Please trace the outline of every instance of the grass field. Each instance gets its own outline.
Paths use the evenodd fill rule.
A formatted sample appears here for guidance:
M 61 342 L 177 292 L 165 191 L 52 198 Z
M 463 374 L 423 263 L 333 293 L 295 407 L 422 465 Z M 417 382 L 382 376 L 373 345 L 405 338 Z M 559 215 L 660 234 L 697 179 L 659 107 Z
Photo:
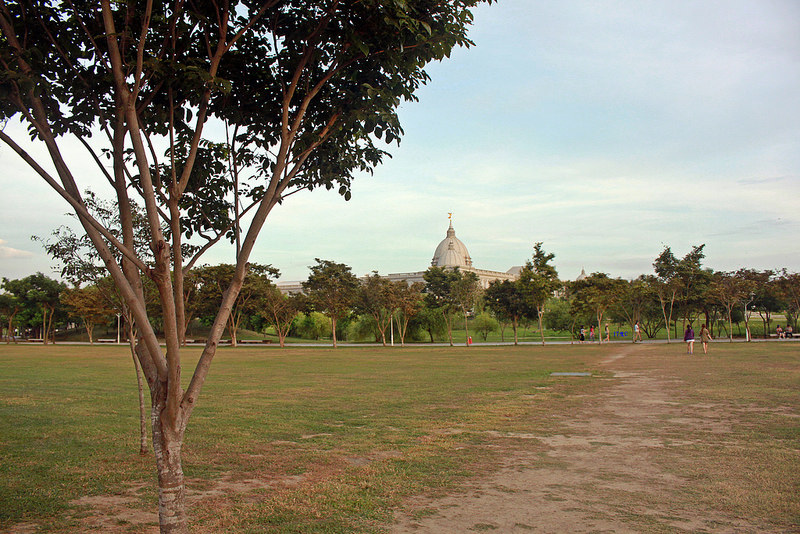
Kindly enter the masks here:
M 492 470 L 508 449 L 518 446 L 513 433 L 549 435 L 556 431 L 552 415 L 575 413 L 611 383 L 600 361 L 619 346 L 550 346 L 544 347 L 303 348 L 247 347 L 220 349 L 188 429 L 183 455 L 190 496 L 190 514 L 194 532 L 379 532 L 393 522 L 393 514 L 411 495 L 445 495 L 476 475 Z M 91 524 L 88 518 L 117 498 L 129 510 L 152 514 L 156 508 L 154 460 L 138 455 L 136 383 L 128 350 L 124 347 L 2 345 L 0 349 L 0 529 L 35 528 L 45 532 L 82 532 L 89 523 L 102 530 L 139 532 L 154 521 L 117 513 Z M 685 364 L 670 363 L 671 372 L 691 386 L 691 391 L 706 402 L 749 407 L 736 440 L 763 456 L 757 461 L 720 462 L 722 480 L 712 490 L 723 499 L 745 498 L 754 514 L 778 514 L 782 525 L 800 524 L 798 468 L 800 445 L 800 343 L 713 344 L 716 358 L 686 360 Z M 652 365 L 675 361 L 683 345 L 650 346 Z M 561 380 L 550 377 L 553 371 L 591 371 L 596 377 Z M 728 495 L 727 479 L 758 476 L 737 490 L 745 496 Z M 186 349 L 184 367 L 188 374 L 200 349 Z M 702 466 L 684 462 L 671 467 L 682 472 L 702 471 Z M 707 450 L 694 450 L 691 458 L 700 462 Z

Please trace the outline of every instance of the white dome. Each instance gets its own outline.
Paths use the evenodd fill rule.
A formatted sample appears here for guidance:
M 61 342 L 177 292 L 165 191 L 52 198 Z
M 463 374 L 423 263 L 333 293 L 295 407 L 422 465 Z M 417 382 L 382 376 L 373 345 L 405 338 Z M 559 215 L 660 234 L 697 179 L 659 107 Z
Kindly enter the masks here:
M 472 260 L 465 245 L 457 238 L 451 222 L 446 234 L 446 238 L 440 242 L 435 251 L 431 264 L 432 266 L 445 267 L 472 267 Z

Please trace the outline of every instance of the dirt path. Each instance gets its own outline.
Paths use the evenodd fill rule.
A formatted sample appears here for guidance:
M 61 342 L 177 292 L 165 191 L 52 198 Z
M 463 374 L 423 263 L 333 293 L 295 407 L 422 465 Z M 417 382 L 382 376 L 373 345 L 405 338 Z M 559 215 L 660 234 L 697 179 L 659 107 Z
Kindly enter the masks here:
M 697 483 L 665 470 L 663 459 L 693 445 L 680 437 L 696 435 L 695 430 L 701 428 L 706 432 L 726 433 L 724 418 L 704 416 L 704 407 L 681 402 L 681 382 L 642 362 L 650 353 L 645 346 L 625 347 L 601 363 L 601 368 L 613 373 L 612 384 L 598 395 L 588 398 L 584 410 L 569 418 L 556 414 L 558 433 L 531 439 L 529 445 L 513 449 L 499 470 L 461 493 L 433 501 L 418 498 L 398 519 L 392 533 L 454 533 L 477 531 L 561 533 L 566 532 L 765 532 L 770 528 L 708 509 L 697 509 L 696 500 L 681 497 L 682 493 L 696 490 Z

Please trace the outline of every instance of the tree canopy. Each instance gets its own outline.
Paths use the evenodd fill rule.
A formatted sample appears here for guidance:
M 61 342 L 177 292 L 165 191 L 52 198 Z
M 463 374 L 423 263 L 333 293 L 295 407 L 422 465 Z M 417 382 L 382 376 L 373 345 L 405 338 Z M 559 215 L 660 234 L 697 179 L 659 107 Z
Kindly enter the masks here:
M 139 340 L 136 350 L 152 392 L 154 439 L 160 486 L 160 519 L 163 532 L 185 532 L 187 528 L 180 444 L 246 273 L 250 254 L 271 210 L 293 193 L 325 186 L 348 198 L 354 173 L 373 170 L 386 155 L 377 140 L 392 143 L 403 133 L 396 112 L 401 100 L 415 100 L 414 92 L 427 80 L 426 63 L 449 56 L 453 47 L 471 45 L 466 32 L 472 16 L 469 9 L 485 0 L 363 0 L 358 2 L 287 0 L 243 0 L 231 2 L 123 2 L 75 0 L 67 3 L 28 1 L 0 3 L 0 122 L 16 116 L 26 123 L 30 137 L 46 147 L 50 166 L 28 153 L 3 129 L 0 137 L 74 209 L 82 226 L 119 289 L 137 324 Z M 206 250 L 224 238 L 235 243 L 235 271 L 212 324 L 207 343 L 185 390 L 181 381 L 180 340 L 186 320 L 184 276 Z M 61 136 L 73 136 L 81 142 L 115 196 L 121 232 L 117 234 L 87 209 L 75 163 L 76 156 L 61 149 Z M 142 289 L 142 276 L 153 280 L 158 290 L 166 348 L 161 347 L 149 319 Z M 136 251 L 131 206 L 138 201 L 145 207 L 151 264 Z

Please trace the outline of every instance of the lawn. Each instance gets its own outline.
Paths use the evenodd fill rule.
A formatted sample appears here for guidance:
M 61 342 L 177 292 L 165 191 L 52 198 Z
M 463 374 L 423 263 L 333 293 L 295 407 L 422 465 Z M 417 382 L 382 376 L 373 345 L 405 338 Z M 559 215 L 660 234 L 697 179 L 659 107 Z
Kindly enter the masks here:
M 194 532 L 379 532 L 392 522 L 394 511 L 412 494 L 445 494 L 467 479 L 494 467 L 505 449 L 497 446 L 497 437 L 521 432 L 547 434 L 553 430 L 551 414 L 573 412 L 610 382 L 599 378 L 552 379 L 553 371 L 589 371 L 602 378 L 609 374 L 598 363 L 620 346 L 577 346 L 515 347 L 306 348 L 246 347 L 220 349 L 188 429 L 183 456 L 190 497 L 189 510 Z M 0 530 L 29 523 L 46 532 L 82 532 L 95 509 L 87 497 L 119 496 L 129 509 L 154 513 L 156 506 L 154 460 L 138 455 L 138 415 L 135 378 L 128 348 L 112 346 L 56 346 L 2 345 L 0 357 Z M 727 402 L 788 406 L 798 415 L 800 344 L 758 343 L 758 361 L 747 345 L 714 344 L 713 348 L 727 357 L 681 368 L 697 393 Z M 788 426 L 755 411 L 744 439 L 757 441 L 780 437 L 782 458 L 800 449 L 797 418 Z M 140 532 L 143 526 L 121 516 L 107 518 L 100 530 Z M 200 349 L 185 350 L 185 381 Z M 680 345 L 649 347 L 672 357 Z M 773 480 L 782 467 L 773 465 L 761 476 Z

